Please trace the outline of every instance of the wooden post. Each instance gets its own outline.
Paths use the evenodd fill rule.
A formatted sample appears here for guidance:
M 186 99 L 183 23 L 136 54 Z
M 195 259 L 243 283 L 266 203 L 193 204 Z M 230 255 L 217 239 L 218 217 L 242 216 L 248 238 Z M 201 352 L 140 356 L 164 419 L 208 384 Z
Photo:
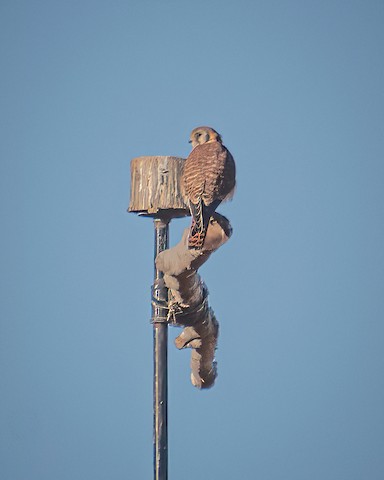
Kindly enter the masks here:
M 130 203 L 128 211 L 136 213 L 140 215 L 167 218 L 175 218 L 189 215 L 189 208 L 185 201 L 180 183 L 180 179 L 184 166 L 184 158 L 168 156 L 143 156 L 135 158 L 131 161 L 131 190 Z
M 171 218 L 189 215 L 189 210 L 183 198 L 179 182 L 184 162 L 182 158 L 166 156 L 166 157 L 154 156 L 156 157 L 139 157 L 132 160 L 131 165 L 131 192 L 130 203 L 128 211 L 154 218 L 155 239 L 154 260 L 162 252 L 168 248 L 168 229 Z M 159 270 L 155 263 L 154 272 L 154 283 L 152 289 L 153 358 L 153 430 L 154 480 L 168 480 L 168 377 L 167 354 L 168 332 L 168 291 L 163 279 L 163 272 Z

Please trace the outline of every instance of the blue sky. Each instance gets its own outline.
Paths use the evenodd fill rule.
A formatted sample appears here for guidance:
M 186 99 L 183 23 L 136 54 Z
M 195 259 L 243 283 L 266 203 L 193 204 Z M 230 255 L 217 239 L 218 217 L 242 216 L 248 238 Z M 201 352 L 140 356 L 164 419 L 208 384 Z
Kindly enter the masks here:
M 0 439 L 1 477 L 7 480 L 143 479 L 152 477 L 152 335 L 149 321 L 153 244 L 153 222 L 125 213 L 129 202 L 130 160 L 138 155 L 189 155 L 189 131 L 204 123 L 218 130 L 237 161 L 238 185 L 235 201 L 218 209 L 232 221 L 234 236 L 201 270 L 221 327 L 217 356 L 219 376 L 213 389 L 201 393 L 189 382 L 189 352 L 177 352 L 171 342 L 180 330 L 170 330 L 169 369 L 169 469 L 171 478 L 294 480 L 382 480 L 384 473 L 384 296 L 383 292 L 384 134 L 384 4 L 379 1 L 161 1 L 5 1 L 0 2 L 1 100 L 1 234 Z M 183 219 L 171 223 L 171 243 L 176 243 L 189 220 Z

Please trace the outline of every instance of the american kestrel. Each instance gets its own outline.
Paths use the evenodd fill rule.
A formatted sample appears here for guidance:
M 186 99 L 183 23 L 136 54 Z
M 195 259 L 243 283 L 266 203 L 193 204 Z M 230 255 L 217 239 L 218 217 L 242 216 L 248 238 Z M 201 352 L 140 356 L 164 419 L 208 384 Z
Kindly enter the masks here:
M 186 161 L 184 168 L 183 181 L 186 195 L 189 201 L 189 205 L 192 217 L 192 223 L 188 243 L 188 249 L 202 250 L 210 218 L 220 203 L 232 197 L 235 187 L 235 163 L 231 154 L 223 144 L 220 134 L 210 127 L 201 126 L 194 129 L 189 137 L 193 148 Z

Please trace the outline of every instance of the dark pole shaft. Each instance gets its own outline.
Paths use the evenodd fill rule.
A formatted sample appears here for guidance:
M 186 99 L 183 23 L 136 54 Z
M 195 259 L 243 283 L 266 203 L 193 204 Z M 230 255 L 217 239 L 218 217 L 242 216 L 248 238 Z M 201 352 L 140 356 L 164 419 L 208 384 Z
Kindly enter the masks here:
M 167 290 L 164 284 L 162 272 L 158 271 L 155 265 L 154 277 L 152 309 L 154 370 L 153 384 L 154 406 L 154 480 L 168 480 L 168 424 L 167 415 L 168 411 L 167 398 L 168 389 L 167 354 L 168 333 L 167 318 Z M 169 221 L 159 218 L 154 218 L 155 236 L 155 257 L 162 251 L 168 248 L 168 227 Z

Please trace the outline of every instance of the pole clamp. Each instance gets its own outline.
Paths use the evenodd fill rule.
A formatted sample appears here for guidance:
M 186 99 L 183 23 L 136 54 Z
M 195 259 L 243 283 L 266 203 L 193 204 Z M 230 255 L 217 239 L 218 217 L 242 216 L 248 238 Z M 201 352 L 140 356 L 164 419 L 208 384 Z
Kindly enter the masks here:
M 160 279 L 156 279 L 152 287 L 152 299 L 151 303 L 152 307 L 152 314 L 151 323 L 168 323 L 168 309 L 169 311 L 168 302 L 168 290 L 163 279 Z

